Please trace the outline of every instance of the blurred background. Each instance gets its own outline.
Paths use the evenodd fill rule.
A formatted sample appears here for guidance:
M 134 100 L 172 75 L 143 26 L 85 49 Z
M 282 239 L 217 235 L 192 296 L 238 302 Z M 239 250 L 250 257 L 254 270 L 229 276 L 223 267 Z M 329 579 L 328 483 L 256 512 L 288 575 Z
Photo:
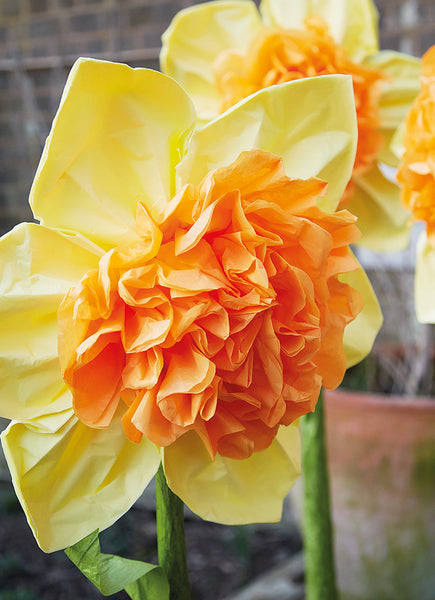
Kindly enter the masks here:
M 69 70 L 78 56 L 86 56 L 157 69 L 161 35 L 177 11 L 196 2 L 185 0 L 0 0 L 0 235 L 19 222 L 33 219 L 27 201 L 31 183 Z M 367 512 L 349 512 L 356 500 L 344 496 L 333 481 L 334 512 L 348 513 L 358 528 L 366 532 L 362 551 L 338 542 L 340 558 L 345 554 L 351 562 L 339 562 L 339 574 L 344 586 L 359 577 L 374 584 L 364 590 L 349 590 L 342 596 L 347 600 L 435 600 L 435 442 L 420 447 L 417 464 L 409 477 L 418 481 L 426 504 L 414 494 L 408 502 L 401 495 L 404 488 L 403 459 L 388 456 L 392 442 L 376 443 L 385 436 L 377 431 L 377 438 L 368 442 L 379 451 L 375 457 L 360 448 L 353 453 L 334 446 L 332 452 L 350 454 L 354 462 L 349 467 L 355 480 L 363 479 L 355 464 L 372 467 L 366 505 L 378 502 L 371 528 Z M 271 526 L 226 527 L 200 522 L 188 514 L 186 519 L 188 554 L 194 600 L 302 600 L 304 596 L 302 546 L 295 499 L 287 503 L 282 522 Z M 390 399 L 391 393 L 434 395 L 433 358 L 433 327 L 415 322 L 413 294 L 414 244 L 410 249 L 387 257 L 363 251 L 358 255 L 367 268 L 384 310 L 385 323 L 371 356 L 346 376 L 346 387 L 380 392 Z M 0 600 L 89 600 L 102 597 L 69 563 L 62 552 L 44 556 L 34 541 L 15 496 L 4 464 L 0 462 Z M 435 0 L 376 0 L 380 16 L 380 44 L 383 49 L 400 50 L 420 57 L 435 41 Z M 103 551 L 156 562 L 154 505 L 151 491 L 115 526 L 103 534 Z M 393 495 L 405 511 L 398 516 L 404 522 L 407 513 L 421 514 L 418 548 L 412 535 L 398 541 L 392 532 L 382 533 L 380 506 L 392 512 Z M 385 403 L 383 416 L 366 415 L 367 428 L 383 419 L 389 431 L 395 430 L 403 442 L 411 428 L 388 421 L 388 415 L 398 412 Z M 328 432 L 331 447 L 339 439 L 350 445 L 355 436 L 355 426 L 346 424 L 342 430 Z M 421 420 L 415 425 L 417 438 L 426 421 L 435 435 L 435 420 L 415 408 Z M 382 481 L 390 483 L 388 498 L 376 495 Z M 357 536 L 354 529 L 344 525 L 347 539 Z M 405 578 L 399 581 L 389 561 L 396 565 Z M 372 563 L 380 563 L 383 577 L 374 572 Z M 426 581 L 425 591 L 421 592 L 420 580 Z M 332 466 L 334 478 L 339 467 Z M 419 552 L 426 558 L 416 560 Z

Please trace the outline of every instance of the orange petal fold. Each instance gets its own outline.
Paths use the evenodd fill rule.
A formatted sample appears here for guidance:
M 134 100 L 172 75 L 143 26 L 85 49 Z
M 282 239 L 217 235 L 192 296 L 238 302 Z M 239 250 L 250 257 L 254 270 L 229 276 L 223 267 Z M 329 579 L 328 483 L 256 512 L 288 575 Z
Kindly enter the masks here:
M 269 447 L 282 424 L 287 425 L 315 406 L 321 384 L 332 388 L 339 384 L 347 367 L 342 342 L 344 327 L 362 310 L 362 300 L 355 290 L 339 281 L 339 275 L 358 268 L 347 246 L 359 238 L 354 216 L 345 211 L 327 215 L 317 207 L 317 198 L 326 192 L 326 184 L 316 179 L 297 180 L 286 177 L 279 157 L 256 150 L 242 153 L 232 165 L 210 172 L 198 186 L 190 185 L 181 190 L 154 221 L 143 206 L 139 207 L 137 231 L 143 242 L 116 248 L 103 256 L 97 269 L 89 273 L 66 295 L 59 310 L 59 350 L 63 375 L 73 392 L 75 412 L 80 420 L 93 427 L 107 427 L 120 402 L 124 407 L 123 425 L 127 438 L 137 443 L 143 435 L 159 446 L 168 446 L 188 431 L 195 430 L 213 458 L 216 454 L 240 460 Z

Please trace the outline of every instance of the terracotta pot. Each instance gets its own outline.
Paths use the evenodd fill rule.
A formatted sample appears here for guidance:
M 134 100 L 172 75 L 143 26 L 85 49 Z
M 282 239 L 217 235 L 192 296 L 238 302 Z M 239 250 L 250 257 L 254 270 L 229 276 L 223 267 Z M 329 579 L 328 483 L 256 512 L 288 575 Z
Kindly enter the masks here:
M 341 391 L 325 392 L 327 440 L 329 458 L 337 572 L 341 600 L 435 600 L 435 398 L 408 398 Z

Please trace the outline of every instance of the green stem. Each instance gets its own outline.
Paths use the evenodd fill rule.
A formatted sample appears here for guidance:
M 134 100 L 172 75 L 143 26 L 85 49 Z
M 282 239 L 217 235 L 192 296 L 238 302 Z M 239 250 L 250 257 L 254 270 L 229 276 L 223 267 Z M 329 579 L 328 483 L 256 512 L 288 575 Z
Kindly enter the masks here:
M 186 553 L 184 527 L 184 504 L 168 487 L 162 465 L 161 464 L 156 476 L 156 507 L 158 554 L 159 563 L 168 578 L 170 589 L 170 600 L 190 600 L 191 598 L 186 559 Z
M 337 600 L 337 592 L 334 565 L 332 528 L 330 516 L 330 507 L 324 419 L 324 407 L 323 398 L 321 393 L 314 413 L 307 414 L 302 420 L 302 456 L 304 480 L 304 548 L 306 579 L 306 600 Z

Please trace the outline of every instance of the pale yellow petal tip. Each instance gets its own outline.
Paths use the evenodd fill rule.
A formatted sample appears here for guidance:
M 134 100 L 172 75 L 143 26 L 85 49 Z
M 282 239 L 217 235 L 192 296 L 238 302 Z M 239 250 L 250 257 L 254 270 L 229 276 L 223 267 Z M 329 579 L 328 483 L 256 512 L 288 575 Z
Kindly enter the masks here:
M 397 128 L 391 140 L 390 148 L 392 152 L 400 161 L 405 151 L 404 143 L 404 139 L 406 128 L 406 118 L 401 123 Z
M 255 453 L 248 459 L 240 460 L 224 458 L 218 454 L 213 462 L 196 433 L 189 432 L 180 438 L 172 445 L 164 449 L 163 462 L 168 484 L 193 512 L 206 520 L 231 525 L 267 522 L 278 522 L 281 518 L 283 502 L 288 492 L 300 475 L 300 442 L 298 426 L 294 424 L 288 427 L 281 427 L 271 446 L 264 451 Z
M 184 26 L 189 26 L 189 21 L 193 18 L 194 21 L 198 20 L 201 21 L 205 15 L 221 4 L 220 0 L 185 7 L 178 11 L 167 28 L 163 33 L 161 37 L 162 46 L 159 55 L 160 68 L 163 73 L 172 74 L 172 43 L 176 45 L 179 29 L 183 29 Z
M 216 117 L 222 110 L 222 101 L 216 85 L 213 68 L 214 62 L 221 53 L 231 49 L 244 47 L 261 27 L 260 17 L 254 3 L 249 0 L 218 1 L 199 4 L 186 8 L 178 12 L 162 36 L 162 46 L 160 54 L 160 67 L 162 71 L 174 77 L 184 88 L 194 101 L 198 117 L 198 122 L 202 124 Z
M 415 277 L 415 305 L 417 320 L 421 323 L 435 324 L 435 248 L 428 239 L 426 233 L 422 233 L 418 241 L 417 248 L 416 268 Z
M 138 498 L 155 474 L 160 463 L 160 455 L 155 446 L 144 438 L 140 444 L 133 444 L 126 439 L 118 415 L 109 429 L 91 429 L 78 422 L 74 414 L 54 434 L 41 430 L 37 418 L 30 424 L 12 422 L 1 437 L 3 447 L 15 490 L 37 542 L 43 551 L 51 552 L 69 547 L 96 529 L 103 530 L 110 526 L 128 510 Z M 90 452 L 98 447 L 99 453 Z
M 305 18 L 314 15 L 318 15 L 325 19 L 329 26 L 333 36 L 338 43 L 342 44 L 353 60 L 358 62 L 379 49 L 378 28 L 379 15 L 375 3 L 371 0 L 344 0 L 337 2 L 324 1 L 308 2 L 304 0 L 262 0 L 260 4 L 260 11 L 266 24 L 275 27 L 293 28 L 302 26 Z
M 408 226 L 392 229 L 388 224 L 386 225 L 379 224 L 372 228 L 368 233 L 363 235 L 359 241 L 355 245 L 366 249 L 376 253 L 399 252 L 405 250 L 409 247 L 411 232 Z
M 159 212 L 174 194 L 173 168 L 185 151 L 186 142 L 195 125 L 195 110 L 191 100 L 179 83 L 167 75 L 149 69 L 133 68 L 123 64 L 80 58 L 75 64 L 68 78 L 30 193 L 30 204 L 36 218 L 49 227 L 77 231 L 106 250 L 136 239 L 135 224 L 137 206 L 139 201 L 148 206 L 152 212 Z
M 371 351 L 377 335 L 382 326 L 383 320 L 382 312 L 374 291 L 368 278 L 364 270 L 361 267 L 359 270 L 343 275 L 339 278 L 359 291 L 363 297 L 364 305 L 362 312 L 346 328 L 344 333 L 343 342 L 344 349 L 347 359 L 347 368 L 353 366 L 365 358 Z
M 403 206 L 400 196 L 400 189 L 395 179 L 396 170 L 386 165 L 376 165 L 364 174 L 353 177 L 353 196 L 345 207 L 359 218 L 357 224 L 362 234 L 361 238 L 356 244 L 376 252 L 392 252 L 408 248 L 411 233 L 410 220 L 410 212 Z
M 26 501 L 21 489 L 21 480 L 20 475 L 17 471 L 13 455 L 8 442 L 8 436 L 15 424 L 15 422 L 11 421 L 6 429 L 2 432 L 0 437 L 2 449 L 7 463 L 15 493 L 21 505 L 26 517 L 28 524 L 31 529 L 39 547 L 45 552 L 51 552 L 50 548 L 39 541 L 38 530 L 34 522 L 28 509 Z
M 405 129 L 405 119 L 420 89 L 421 59 L 395 51 L 383 50 L 368 58 L 364 63 L 367 68 L 378 70 L 386 76 L 383 83 L 379 100 L 379 110 L 381 122 L 381 128 L 385 142 L 384 148 L 381 150 L 380 157 L 389 164 L 396 166 L 403 153 L 403 147 L 402 142 Z

